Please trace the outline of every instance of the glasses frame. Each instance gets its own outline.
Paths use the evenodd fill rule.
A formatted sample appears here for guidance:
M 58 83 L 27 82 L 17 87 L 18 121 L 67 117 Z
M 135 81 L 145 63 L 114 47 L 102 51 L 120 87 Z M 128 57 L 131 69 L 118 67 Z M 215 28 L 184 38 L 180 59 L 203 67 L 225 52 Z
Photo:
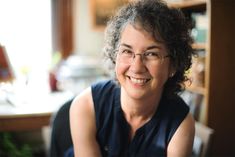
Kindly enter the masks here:
M 146 54 L 149 52 L 138 53 L 134 53 L 132 50 L 133 53 L 131 54 L 130 61 L 127 61 L 129 62 L 123 60 L 122 62 L 121 60 L 122 63 L 131 64 L 137 55 L 139 55 L 141 57 L 141 61 L 146 65 L 149 64 L 151 65 L 151 60 L 149 60 L 146 59 L 147 54 L 146 56 Z M 163 56 L 159 55 L 160 58 L 156 60 L 153 60 L 152 61 L 160 61 L 160 64 L 162 64 L 166 57 L 167 58 L 172 56 L 168 54 L 168 55 Z M 117 52 L 117 57 L 119 56 L 121 57 L 122 56 L 122 52 L 124 51 L 120 51 L 120 49 L 119 49 L 115 51 Z

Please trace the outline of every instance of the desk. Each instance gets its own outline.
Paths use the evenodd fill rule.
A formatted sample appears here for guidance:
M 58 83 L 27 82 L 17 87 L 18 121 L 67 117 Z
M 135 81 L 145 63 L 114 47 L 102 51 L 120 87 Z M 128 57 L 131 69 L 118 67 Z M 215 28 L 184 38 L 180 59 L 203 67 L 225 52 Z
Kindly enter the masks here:
M 57 92 L 55 93 L 51 93 L 47 95 L 42 96 L 38 95 L 26 104 L 14 106 L 8 103 L 0 103 L 0 132 L 3 131 L 28 131 L 37 129 L 41 129 L 42 127 L 50 124 L 50 121 L 52 114 L 56 112 L 58 108 L 62 105 L 67 101 L 73 98 L 73 94 L 69 92 Z

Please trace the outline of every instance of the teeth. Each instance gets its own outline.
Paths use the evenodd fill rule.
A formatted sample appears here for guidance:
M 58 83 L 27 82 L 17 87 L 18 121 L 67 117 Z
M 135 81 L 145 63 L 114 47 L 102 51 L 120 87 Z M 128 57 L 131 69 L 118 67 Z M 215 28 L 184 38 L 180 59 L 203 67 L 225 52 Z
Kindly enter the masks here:
M 147 79 L 138 79 L 130 77 L 130 80 L 134 83 L 139 84 L 143 84 L 147 82 Z

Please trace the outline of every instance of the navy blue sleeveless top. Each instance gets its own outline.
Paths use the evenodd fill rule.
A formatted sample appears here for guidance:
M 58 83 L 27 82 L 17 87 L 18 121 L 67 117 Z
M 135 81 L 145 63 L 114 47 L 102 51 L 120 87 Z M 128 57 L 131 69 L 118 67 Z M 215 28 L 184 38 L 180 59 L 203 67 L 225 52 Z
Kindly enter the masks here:
M 96 120 L 97 132 L 97 140 L 103 157 L 142 157 L 146 156 L 151 157 L 162 157 L 166 156 L 167 146 L 172 137 L 180 124 L 184 119 L 189 112 L 189 108 L 181 98 L 177 96 L 174 98 L 168 99 L 164 96 L 161 100 L 158 108 L 153 116 L 150 121 L 149 121 L 137 130 L 131 142 L 129 137 L 130 133 L 130 126 L 125 119 L 124 114 L 121 108 L 120 99 L 120 89 L 119 85 L 112 80 L 107 81 L 103 81 L 92 85 L 92 95 L 94 104 Z

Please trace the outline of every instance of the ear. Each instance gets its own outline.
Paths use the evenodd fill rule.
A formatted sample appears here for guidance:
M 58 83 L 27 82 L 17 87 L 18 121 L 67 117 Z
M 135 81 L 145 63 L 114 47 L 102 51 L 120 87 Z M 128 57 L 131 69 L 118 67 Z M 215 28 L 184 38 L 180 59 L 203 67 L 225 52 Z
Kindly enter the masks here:
M 168 77 L 171 78 L 175 75 L 176 71 L 175 67 L 174 67 L 171 65 L 169 69 L 169 72 Z
M 173 72 L 169 74 L 169 78 L 172 78 L 175 74 L 175 72 Z

